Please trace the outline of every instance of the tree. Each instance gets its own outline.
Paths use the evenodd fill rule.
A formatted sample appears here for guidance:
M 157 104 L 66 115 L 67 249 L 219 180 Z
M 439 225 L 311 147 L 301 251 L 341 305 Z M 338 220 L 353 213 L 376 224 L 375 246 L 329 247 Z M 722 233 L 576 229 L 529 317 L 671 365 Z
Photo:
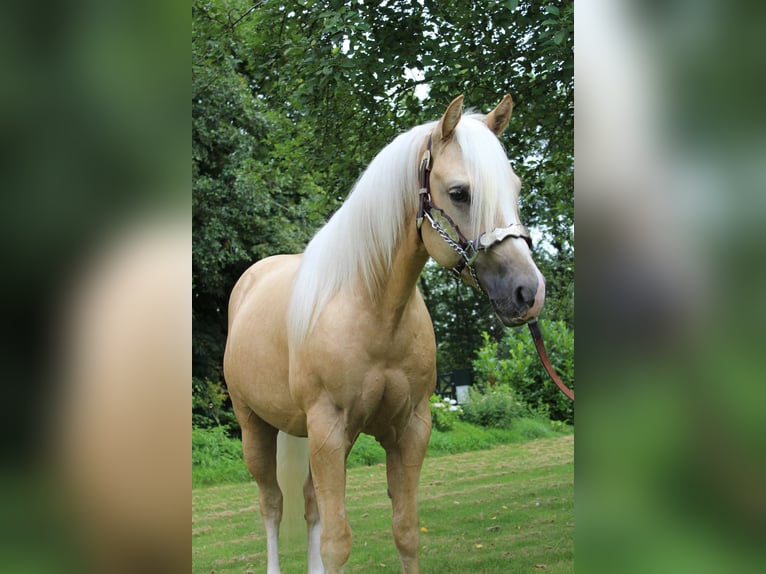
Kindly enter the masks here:
M 294 151 L 306 146 L 300 124 L 272 111 L 253 94 L 246 76 L 242 76 L 235 21 L 226 21 L 220 6 L 194 5 L 193 17 L 192 138 L 193 206 L 193 366 L 195 410 L 202 417 L 209 397 L 217 396 L 211 385 L 223 380 L 221 363 L 226 333 L 226 310 L 229 293 L 240 274 L 256 260 L 279 252 L 300 252 L 324 214 L 310 207 L 320 193 L 309 172 L 300 166 L 305 153 Z

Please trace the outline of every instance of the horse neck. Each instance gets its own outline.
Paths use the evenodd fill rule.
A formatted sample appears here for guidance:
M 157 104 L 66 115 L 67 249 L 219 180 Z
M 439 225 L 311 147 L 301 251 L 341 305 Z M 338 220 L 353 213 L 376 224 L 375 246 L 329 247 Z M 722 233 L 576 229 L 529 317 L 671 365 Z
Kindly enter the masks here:
M 382 282 L 376 301 L 377 308 L 382 315 L 387 316 L 396 322 L 414 295 L 418 278 L 429 256 L 418 236 L 414 218 L 405 224 L 403 236 L 394 253 L 391 270 L 386 280 Z

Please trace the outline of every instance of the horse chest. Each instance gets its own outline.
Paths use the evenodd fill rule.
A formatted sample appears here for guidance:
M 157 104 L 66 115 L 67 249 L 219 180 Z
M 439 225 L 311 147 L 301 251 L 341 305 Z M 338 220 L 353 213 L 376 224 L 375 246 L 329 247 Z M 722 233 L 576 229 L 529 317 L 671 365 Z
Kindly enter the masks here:
M 363 431 L 377 436 L 389 433 L 391 429 L 402 428 L 407 424 L 415 405 L 423 399 L 427 387 L 420 378 L 414 379 L 411 373 L 401 367 L 382 367 L 369 370 L 364 377 L 356 401 L 351 410 L 351 418 L 356 420 L 356 425 Z
M 409 416 L 414 405 L 430 395 L 435 379 L 434 353 L 425 336 L 380 334 L 376 337 L 360 337 L 358 332 L 347 331 L 334 337 L 318 339 L 323 343 L 313 345 L 309 353 L 301 354 L 304 361 L 293 364 L 296 368 L 294 382 L 303 385 L 303 406 L 307 411 L 312 403 L 329 401 L 345 413 L 352 426 L 362 428 L 385 413 L 388 420 Z

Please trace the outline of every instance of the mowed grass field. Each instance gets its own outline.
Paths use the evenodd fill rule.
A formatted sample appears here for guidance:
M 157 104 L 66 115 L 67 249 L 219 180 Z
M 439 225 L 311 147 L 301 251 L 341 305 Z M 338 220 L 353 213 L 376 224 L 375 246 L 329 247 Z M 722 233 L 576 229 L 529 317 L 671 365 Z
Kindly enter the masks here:
M 531 572 L 570 573 L 574 571 L 574 437 L 570 435 L 496 447 L 488 450 L 425 459 L 420 482 L 421 572 L 444 574 L 526 573 Z M 266 572 L 266 541 L 258 507 L 256 485 L 248 483 L 196 488 L 192 494 L 192 565 L 194 574 Z M 347 573 L 400 572 L 400 566 L 390 529 L 391 511 L 383 465 L 349 469 L 347 483 L 347 511 L 353 534 L 353 546 Z M 298 574 L 306 571 L 305 546 L 279 549 L 283 574 Z

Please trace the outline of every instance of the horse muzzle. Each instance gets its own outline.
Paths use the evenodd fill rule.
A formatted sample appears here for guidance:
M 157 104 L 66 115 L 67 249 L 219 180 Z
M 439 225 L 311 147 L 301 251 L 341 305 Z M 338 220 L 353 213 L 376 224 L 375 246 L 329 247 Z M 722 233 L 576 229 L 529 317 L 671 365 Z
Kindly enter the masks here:
M 492 275 L 483 275 L 480 271 L 479 275 L 482 280 L 483 286 L 497 315 L 506 326 L 519 326 L 537 318 L 543 306 L 545 298 L 545 280 L 535 265 L 533 272 Z

